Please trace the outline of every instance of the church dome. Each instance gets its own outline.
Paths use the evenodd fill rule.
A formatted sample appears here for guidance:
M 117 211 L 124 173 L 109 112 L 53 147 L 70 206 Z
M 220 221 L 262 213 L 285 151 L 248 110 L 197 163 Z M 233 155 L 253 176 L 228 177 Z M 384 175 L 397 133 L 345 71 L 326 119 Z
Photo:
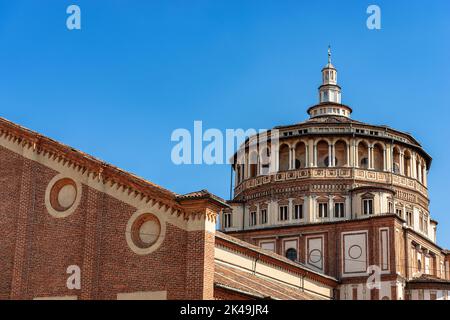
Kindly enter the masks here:
M 292 199 L 292 194 L 298 193 L 301 198 L 317 205 L 317 197 L 338 194 L 352 203 L 351 190 L 358 190 L 362 187 L 378 186 L 380 191 L 393 187 L 394 192 L 404 195 L 405 189 L 410 191 L 409 198 L 416 197 L 424 210 L 428 210 L 428 200 L 427 177 L 432 159 L 412 135 L 383 125 L 374 125 L 351 119 L 352 108 L 341 102 L 341 88 L 337 83 L 337 71 L 331 62 L 331 50 L 328 49 L 328 64 L 322 70 L 322 83 L 319 88 L 319 102 L 308 108 L 309 119 L 299 123 L 277 126 L 265 133 L 249 137 L 235 155 L 233 167 L 235 171 L 235 200 L 246 201 L 250 198 L 255 199 L 264 199 L 276 192 L 278 197 L 283 198 L 283 194 L 286 190 L 286 198 Z M 384 208 L 378 208 L 379 213 L 392 212 L 396 199 L 386 193 L 383 197 Z M 311 212 L 311 222 L 318 222 L 317 213 Z M 322 184 L 327 188 L 314 191 L 317 186 Z M 387 207 L 389 197 L 393 207 Z M 283 190 L 283 184 L 290 187 Z M 361 211 L 354 214 L 361 215 Z

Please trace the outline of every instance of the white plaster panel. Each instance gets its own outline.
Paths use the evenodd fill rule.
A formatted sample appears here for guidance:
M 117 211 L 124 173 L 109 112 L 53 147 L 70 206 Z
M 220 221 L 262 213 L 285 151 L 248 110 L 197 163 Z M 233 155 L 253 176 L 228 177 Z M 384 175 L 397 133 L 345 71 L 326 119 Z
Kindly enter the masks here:
M 310 266 L 314 267 L 316 269 L 323 271 L 324 267 L 324 261 L 323 249 L 324 241 L 323 236 L 310 236 L 306 238 L 306 253 L 307 251 L 306 263 Z
M 342 255 L 343 259 L 342 263 L 343 267 L 343 276 L 348 276 L 365 275 L 367 270 L 368 264 L 368 256 L 367 239 L 368 235 L 367 231 L 355 231 L 357 232 L 346 233 L 342 234 Z

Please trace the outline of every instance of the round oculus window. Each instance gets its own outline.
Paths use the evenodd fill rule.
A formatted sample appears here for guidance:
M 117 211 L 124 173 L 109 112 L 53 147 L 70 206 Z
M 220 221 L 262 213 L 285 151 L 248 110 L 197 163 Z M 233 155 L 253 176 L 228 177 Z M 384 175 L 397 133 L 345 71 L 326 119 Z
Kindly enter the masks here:
M 139 248 L 144 249 L 148 248 L 155 244 L 159 237 L 161 233 L 161 225 L 158 218 L 154 214 L 146 213 L 139 216 L 134 222 L 131 229 L 132 235 L 131 235 L 133 243 Z
M 53 177 L 53 180 L 49 184 L 46 191 L 46 197 L 45 201 L 48 212 L 53 216 L 58 218 L 62 218 L 67 216 L 71 214 L 77 207 L 80 201 L 81 191 L 81 184 L 76 182 L 74 179 L 60 175 Z

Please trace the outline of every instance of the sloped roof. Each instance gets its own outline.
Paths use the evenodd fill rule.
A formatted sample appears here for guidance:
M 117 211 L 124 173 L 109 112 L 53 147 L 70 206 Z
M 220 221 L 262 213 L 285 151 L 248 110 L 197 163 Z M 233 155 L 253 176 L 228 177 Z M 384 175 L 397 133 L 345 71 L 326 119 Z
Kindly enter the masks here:
M 450 280 L 444 279 L 439 278 L 435 276 L 426 274 L 419 275 L 421 276 L 407 281 L 407 283 L 412 285 L 417 284 L 441 284 L 446 285 L 450 287 Z
M 234 291 L 252 296 L 258 299 L 294 300 L 312 300 L 325 299 L 304 292 L 299 288 L 295 288 L 272 280 L 260 277 L 249 272 L 238 269 L 221 263 L 216 261 L 214 275 L 214 282 L 216 287 L 220 287 L 226 290 Z
M 215 235 L 216 239 L 216 243 L 221 240 L 226 241 L 244 249 L 255 252 L 261 256 L 259 257 L 265 256 L 277 261 L 286 268 L 291 268 L 299 270 L 313 278 L 318 281 L 337 284 L 338 280 L 335 278 L 318 272 L 299 262 L 295 262 L 283 256 L 269 250 L 263 249 L 259 247 L 237 238 L 223 233 L 217 230 Z
M 420 277 L 415 278 L 408 281 L 409 282 L 449 282 L 450 284 L 450 281 L 448 280 L 442 279 L 432 275 L 426 274 L 421 274 Z
M 143 197 L 147 196 L 156 199 L 162 203 L 178 209 L 182 209 L 179 202 L 184 197 L 194 197 L 196 193 L 184 195 L 180 195 L 166 189 L 156 184 L 92 156 L 76 149 L 31 130 L 0 117 L 0 137 L 8 139 L 27 148 L 32 148 L 38 153 L 43 153 L 46 157 L 53 158 L 62 161 L 82 172 L 88 172 L 99 178 L 105 183 L 116 184 L 129 190 L 129 193 L 133 192 Z M 201 194 L 215 200 L 223 207 L 227 206 L 224 200 L 210 193 L 206 190 L 202 190 Z
M 181 201 L 185 200 L 194 199 L 209 199 L 219 203 L 220 204 L 224 207 L 229 207 L 229 206 L 225 200 L 211 193 L 208 190 L 204 189 L 203 190 L 191 192 L 186 194 L 181 195 L 177 195 L 177 200 Z

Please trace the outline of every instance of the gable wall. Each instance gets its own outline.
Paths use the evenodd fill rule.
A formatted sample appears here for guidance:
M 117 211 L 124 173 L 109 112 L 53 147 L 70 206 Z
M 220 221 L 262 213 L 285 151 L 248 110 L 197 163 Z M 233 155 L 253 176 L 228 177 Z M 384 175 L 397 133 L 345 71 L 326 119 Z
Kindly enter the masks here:
M 88 173 L 76 169 L 48 156 L 0 137 L 0 299 L 27 299 L 57 297 L 71 297 L 79 299 L 116 299 L 118 294 L 138 292 L 143 292 L 151 296 L 152 292 L 164 292 L 167 299 L 192 299 L 213 298 L 213 278 L 204 271 L 212 269 L 214 264 L 214 223 L 202 217 L 188 218 L 174 208 L 163 205 L 156 199 L 142 198 L 121 188 L 101 181 Z M 156 216 L 162 225 L 155 249 L 148 253 L 136 253 L 131 247 L 127 237 L 129 221 L 133 216 L 142 213 L 150 213 Z M 81 192 L 75 209 L 66 217 L 60 217 L 50 214 L 48 193 L 52 182 L 60 177 L 70 177 L 79 184 Z M 68 277 L 67 268 L 73 264 L 81 268 L 81 289 L 69 290 L 66 284 Z

